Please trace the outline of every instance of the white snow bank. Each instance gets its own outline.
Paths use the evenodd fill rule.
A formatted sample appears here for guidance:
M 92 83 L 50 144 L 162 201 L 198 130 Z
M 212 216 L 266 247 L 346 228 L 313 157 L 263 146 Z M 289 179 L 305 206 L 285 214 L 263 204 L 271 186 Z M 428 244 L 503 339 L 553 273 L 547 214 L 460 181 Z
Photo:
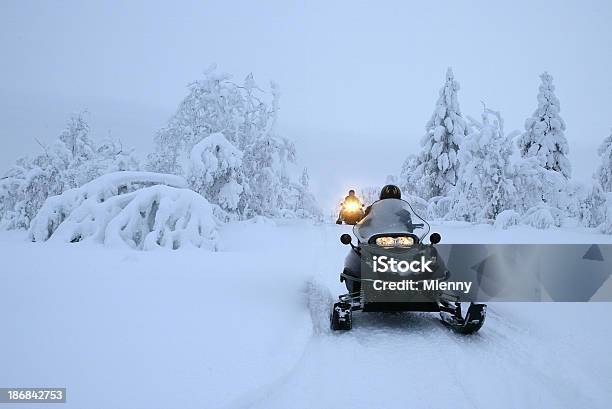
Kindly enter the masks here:
M 146 172 L 117 172 L 100 177 L 79 188 L 66 191 L 61 195 L 52 197 L 47 200 L 32 223 L 28 237 L 33 241 L 44 241 L 51 239 L 67 242 L 93 241 L 114 246 L 125 246 L 130 248 L 147 250 L 159 247 L 176 249 L 186 246 L 191 246 L 215 249 L 218 221 L 214 214 L 214 207 L 200 195 L 188 189 L 184 189 L 186 182 L 182 177 Z
M 522 223 L 539 229 L 548 229 L 554 226 L 559 227 L 561 226 L 561 214 L 560 210 L 544 204 L 540 204 L 527 210 L 522 219 Z
M 212 206 L 200 195 L 188 189 L 178 189 L 161 185 L 146 188 L 130 193 L 113 197 L 104 202 L 98 203 L 85 202 L 71 213 L 52 235 L 52 239 L 67 242 L 76 242 L 91 240 L 113 246 L 149 250 L 159 247 L 174 249 L 190 246 L 214 249 L 217 236 L 217 222 L 213 214 Z
M 87 183 L 78 188 L 70 189 L 59 195 L 47 198 L 30 225 L 29 236 L 32 241 L 44 241 L 48 239 L 62 222 L 69 216 L 74 209 L 81 205 L 84 201 L 88 200 L 90 204 L 103 202 L 111 197 L 134 191 L 143 187 L 161 184 L 181 188 L 187 187 L 187 183 L 184 178 L 178 176 L 151 172 L 122 171 L 106 174 Z
M 308 265 L 285 268 L 296 253 L 288 254 L 281 264 L 272 268 L 266 266 L 270 253 L 211 252 L 194 249 L 142 252 L 91 245 L 67 245 L 53 240 L 41 245 L 26 242 L 24 232 L 0 232 L 0 247 L 6 251 L 2 255 L 0 311 L 11 311 L 0 338 L 0 385 L 59 385 L 67 387 L 68 399 L 61 409 L 129 408 L 176 408 L 185 409 L 246 407 L 264 386 L 277 384 L 299 361 L 313 331 L 308 311 L 303 305 L 302 290 Z M 270 242 L 286 241 L 295 243 L 301 236 L 300 231 L 290 236 L 257 236 L 258 240 Z M 243 240 L 233 243 L 235 251 L 245 247 Z M 260 229 L 252 228 L 242 234 L 255 235 Z
M 497 216 L 494 223 L 494 227 L 497 229 L 506 229 L 511 226 L 515 226 L 515 225 L 519 224 L 520 218 L 520 214 L 513 210 L 505 210 L 500 213 Z
M 345 333 L 331 332 L 328 327 L 329 300 L 346 291 L 337 278 L 348 249 L 337 240 L 341 233 L 350 233 L 353 226 L 315 223 L 304 220 L 278 220 L 275 226 L 263 219 L 223 224 L 219 244 L 224 251 L 139 252 L 55 243 L 43 246 L 25 242 L 21 232 L 0 232 L 0 240 L 5 268 L 0 270 L 4 291 L 0 299 L 0 311 L 8 311 L 0 340 L 0 385 L 66 385 L 69 399 L 61 408 L 164 407 L 189 408 L 326 408 L 344 406 L 359 408 L 454 407 L 607 408 L 612 397 L 609 389 L 612 355 L 604 353 L 612 334 L 612 321 L 600 319 L 611 314 L 611 303 L 498 303 L 490 308 L 484 329 L 473 337 L 459 337 L 440 324 L 436 314 L 385 314 L 356 312 L 353 330 Z M 522 225 L 499 231 L 489 224 L 475 225 L 463 221 L 433 225 L 446 243 L 612 243 L 612 237 L 585 228 L 540 230 Z M 342 385 L 351 385 L 351 393 L 338 393 L 338 371 L 342 371 Z M 412 384 L 406 393 L 407 378 Z

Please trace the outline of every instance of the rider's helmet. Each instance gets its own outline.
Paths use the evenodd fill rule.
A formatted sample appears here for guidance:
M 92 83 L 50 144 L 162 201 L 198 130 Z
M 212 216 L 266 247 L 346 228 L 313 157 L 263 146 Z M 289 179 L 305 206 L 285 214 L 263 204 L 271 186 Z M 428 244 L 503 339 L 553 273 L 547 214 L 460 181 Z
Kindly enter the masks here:
M 351 189 L 351 191 L 350 189 L 348 193 L 349 195 L 350 196 L 354 196 L 355 194 L 355 190 Z
M 379 198 L 380 200 L 387 199 L 401 199 L 401 192 L 399 188 L 395 185 L 387 185 L 382 188 Z

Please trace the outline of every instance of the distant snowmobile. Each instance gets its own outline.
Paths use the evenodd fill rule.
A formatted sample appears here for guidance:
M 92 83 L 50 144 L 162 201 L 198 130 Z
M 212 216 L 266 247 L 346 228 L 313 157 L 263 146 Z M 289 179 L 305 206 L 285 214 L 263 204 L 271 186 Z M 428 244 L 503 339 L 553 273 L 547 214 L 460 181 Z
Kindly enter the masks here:
M 339 216 L 336 222 L 338 224 L 342 224 L 343 222 L 347 224 L 354 225 L 363 218 L 364 214 L 363 205 L 357 197 L 354 190 L 350 190 L 348 195 L 340 205 L 340 209 Z
M 330 317 L 331 330 L 350 330 L 352 326 L 352 312 L 357 310 L 382 312 L 409 311 L 439 312 L 443 322 L 459 333 L 468 334 L 478 331 L 484 323 L 487 305 L 462 302 L 452 294 L 441 292 L 428 292 L 427 297 L 414 302 L 375 302 L 368 300 L 362 287 L 371 288 L 372 281 L 362 276 L 362 250 L 380 248 L 418 263 L 423 263 L 423 259 L 434 260 L 427 278 L 434 281 L 445 282 L 451 276 L 434 246 L 442 239 L 438 233 L 432 233 L 429 238 L 430 245 L 422 242 L 430 230 L 428 223 L 416 214 L 408 202 L 400 199 L 392 198 L 377 201 L 369 207 L 367 215 L 354 226 L 353 233 L 357 239 L 357 245 L 353 245 L 351 235 L 345 233 L 339 238 L 343 244 L 352 246 L 345 260 L 345 265 L 339 280 L 345 283 L 348 293 L 339 296 L 339 301 L 333 305 Z M 414 276 L 415 283 L 419 279 Z

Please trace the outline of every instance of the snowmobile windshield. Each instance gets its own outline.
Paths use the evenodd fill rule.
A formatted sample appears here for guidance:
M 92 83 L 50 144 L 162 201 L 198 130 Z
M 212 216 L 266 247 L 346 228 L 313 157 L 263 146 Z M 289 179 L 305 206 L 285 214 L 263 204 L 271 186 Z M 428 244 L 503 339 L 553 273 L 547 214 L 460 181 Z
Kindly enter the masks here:
M 417 236 L 420 242 L 428 234 L 430 227 L 428 223 L 418 215 L 414 211 L 408 202 L 398 199 L 384 199 L 373 203 L 368 214 L 354 226 L 353 232 L 360 242 L 367 242 L 374 236 L 384 234 L 411 234 Z

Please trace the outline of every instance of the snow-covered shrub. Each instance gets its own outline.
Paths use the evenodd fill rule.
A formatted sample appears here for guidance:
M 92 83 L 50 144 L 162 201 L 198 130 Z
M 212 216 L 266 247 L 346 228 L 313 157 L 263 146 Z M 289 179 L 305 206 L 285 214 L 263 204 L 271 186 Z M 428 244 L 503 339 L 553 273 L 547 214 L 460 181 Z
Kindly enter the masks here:
M 527 157 L 519 158 L 513 162 L 512 167 L 513 180 L 516 191 L 514 203 L 514 209 L 523 215 L 529 208 L 545 203 L 549 206 L 563 207 L 566 199 L 564 197 L 566 191 L 567 179 L 559 172 L 546 169 L 542 164 L 539 157 Z
M 589 193 L 584 200 L 580 202 L 580 207 L 579 220 L 585 227 L 596 227 L 603 223 L 606 217 L 606 194 L 598 183 L 594 183 Z
M 520 214 L 513 210 L 504 210 L 496 216 L 494 224 L 494 228 L 499 229 L 506 229 L 511 226 L 518 225 L 520 222 Z
M 598 153 L 601 159 L 601 163 L 597 171 L 596 176 L 604 192 L 612 192 L 612 134 L 606 138 L 598 148 Z
M 558 209 L 542 203 L 527 210 L 521 219 L 521 223 L 540 229 L 547 229 L 554 226 L 559 227 L 561 226 L 562 212 Z
M 518 144 L 522 157 L 539 157 L 544 168 L 558 172 L 566 178 L 571 178 L 571 166 L 567 156 L 569 149 L 564 133 L 566 126 L 559 114 L 560 110 L 560 103 L 554 92 L 555 88 L 552 82 L 552 76 L 546 72 L 540 76 L 542 82 L 539 87 L 538 100 L 538 107 L 530 118 L 525 121 L 525 131 L 518 140 Z
M 120 143 L 108 140 L 97 146 L 89 137 L 89 127 L 82 113 L 71 118 L 66 128 L 51 146 L 42 146 L 43 153 L 34 157 L 19 159 L 16 163 L 0 181 L 0 227 L 9 229 L 18 228 L 27 228 L 47 198 L 79 186 L 105 173 L 122 170 L 137 170 L 138 164 L 130 151 L 124 151 Z
M 82 207 L 86 208 L 93 205 L 106 202 L 111 198 L 130 193 L 146 187 L 162 184 L 179 188 L 187 188 L 187 182 L 179 176 L 144 172 L 123 171 L 104 175 L 78 188 L 70 189 L 59 195 L 47 198 L 37 215 L 32 221 L 29 231 L 29 236 L 32 241 L 45 241 L 51 237 L 62 223 L 78 208 Z
M 603 209 L 604 219 L 602 223 L 599 228 L 602 233 L 608 234 L 612 234 L 612 193 L 605 193 L 606 202 L 602 207 Z
M 196 247 L 210 249 L 215 249 L 218 223 L 213 214 L 213 207 L 205 198 L 189 189 L 179 189 L 162 185 L 156 185 L 113 197 L 104 202 L 86 201 L 76 208 L 64 222 L 60 224 L 51 239 L 67 242 L 78 242 L 90 240 L 114 247 L 126 247 L 142 250 L 150 250 L 160 247 L 171 249 L 177 249 L 187 247 Z
M 561 193 L 558 207 L 564 211 L 566 217 L 571 218 L 585 227 L 596 227 L 602 223 L 604 219 L 604 215 L 605 193 L 602 188 L 597 179 L 593 179 L 591 184 L 573 180 L 569 180 L 566 185 L 565 191 Z
M 453 202 L 451 198 L 446 196 L 438 196 L 431 198 L 428 202 L 427 211 L 426 213 L 429 220 L 443 219 L 449 214 Z
M 462 140 L 466 135 L 467 127 L 461 113 L 457 97 L 457 93 L 459 89 L 459 84 L 454 78 L 452 70 L 448 67 L 444 86 L 441 88 L 434 112 L 426 127 L 426 132 L 421 141 L 422 149 L 418 156 L 409 156 L 403 166 L 401 178 L 401 187 L 413 189 L 416 195 L 427 200 L 433 197 L 447 194 L 450 189 L 456 184 L 458 173 L 457 151 Z
M 568 180 L 566 184 L 564 193 L 559 202 L 561 209 L 565 211 L 566 215 L 573 218 L 581 219 L 583 209 L 583 205 L 589 193 L 589 188 L 585 183 L 575 180 Z
M 482 122 L 470 119 L 472 129 L 468 137 L 463 139 L 458 155 L 461 167 L 457 184 L 450 190 L 448 195 L 452 202 L 450 210 L 445 217 L 449 219 L 476 222 L 492 222 L 499 214 L 505 210 L 513 208 L 516 191 L 513 178 L 511 163 L 513 133 L 505 135 L 503 125 L 503 120 L 499 112 L 493 111 L 485 108 L 482 114 Z
M 240 218 L 247 218 L 255 215 L 278 216 L 294 210 L 302 203 L 298 179 L 294 174 L 295 148 L 287 139 L 276 134 L 275 129 L 280 94 L 277 86 L 272 82 L 270 92 L 261 91 L 250 74 L 240 85 L 231 81 L 230 75 L 217 73 L 214 66 L 204 73 L 204 78 L 189 85 L 189 92 L 165 127 L 158 132 L 155 138 L 155 151 L 149 156 L 148 167 L 154 171 L 185 176 L 194 190 L 200 193 L 209 201 Z M 301 208 L 301 214 L 314 214 L 311 210 Z
M 607 193 L 612 191 L 612 135 L 609 135 L 602 143 L 599 147 L 598 152 L 601 162 L 596 171 L 591 186 L 574 182 L 568 183 L 567 195 L 571 205 L 570 210 L 585 227 L 598 227 L 604 232 L 610 232 L 608 226 L 612 226 L 612 222 L 609 222 L 607 201 Z

